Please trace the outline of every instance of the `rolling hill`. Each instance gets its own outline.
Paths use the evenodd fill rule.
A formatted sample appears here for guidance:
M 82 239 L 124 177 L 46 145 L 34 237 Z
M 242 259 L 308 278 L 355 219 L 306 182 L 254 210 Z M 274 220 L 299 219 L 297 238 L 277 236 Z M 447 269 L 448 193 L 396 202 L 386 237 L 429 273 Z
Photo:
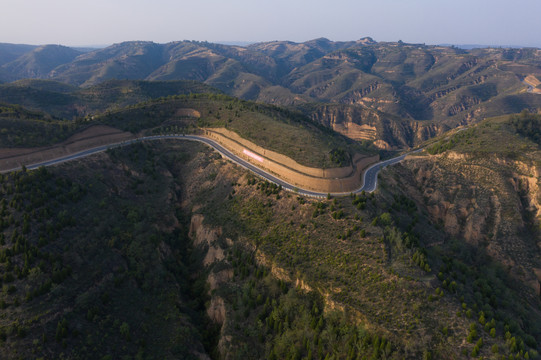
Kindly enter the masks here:
M 31 51 L 38 46 L 33 45 L 15 44 L 4 43 L 0 43 L 0 66 L 10 62 Z
M 118 358 L 271 359 L 465 359 L 472 358 L 539 359 L 541 349 L 540 250 L 541 96 L 528 92 L 523 79 L 539 79 L 541 61 L 538 49 L 472 49 L 399 43 L 379 43 L 368 38 L 350 42 L 334 42 L 323 38 L 303 43 L 269 42 L 244 47 L 185 41 L 163 44 L 128 42 L 80 54 L 58 47 L 5 47 L 8 59 L 0 68 L 14 75 L 34 70 L 40 79 L 24 79 L 0 84 L 0 145 L 6 153 L 29 147 L 43 157 L 37 147 L 58 144 L 59 148 L 91 128 L 102 128 L 128 139 L 137 134 L 219 132 L 285 156 L 306 167 L 347 168 L 358 153 L 366 155 L 421 144 L 427 149 L 380 173 L 377 192 L 323 199 L 306 198 L 260 179 L 201 144 L 168 139 L 120 147 L 79 160 L 33 171 L 23 170 L 0 174 L 0 354 L 9 359 L 29 358 L 114 359 Z M 50 53 L 49 65 L 38 56 L 40 49 Z
M 206 42 L 182 41 L 163 44 L 137 41 L 121 43 L 75 56 L 79 52 L 62 47 L 16 48 L 19 53 L 7 46 L 0 48 L 0 54 L 12 60 L 0 66 L 0 73 L 9 74 L 11 80 L 29 77 L 53 80 L 87 88 L 112 79 L 148 80 L 155 81 L 187 79 L 205 83 L 233 96 L 266 103 L 317 110 L 304 114 L 323 124 L 336 124 L 335 129 L 376 126 L 376 139 L 382 148 L 393 149 L 413 146 L 429 137 L 460 125 L 472 123 L 488 117 L 519 112 L 525 108 L 534 111 L 541 108 L 541 95 L 527 92 L 527 86 L 521 82 L 524 78 L 541 74 L 541 51 L 536 49 L 475 49 L 467 50 L 451 47 L 387 42 L 376 42 L 369 38 L 346 42 L 335 42 L 323 38 L 301 43 L 278 41 L 241 46 L 214 44 Z M 387 126 L 374 122 L 375 117 L 392 126 L 394 131 L 383 131 Z M 321 112 L 321 107 L 306 104 L 333 104 Z M 346 115 L 352 112 L 363 116 L 351 118 Z M 42 53 L 49 53 L 48 58 L 38 57 Z M 23 49 L 27 51 L 13 60 Z
M 56 45 L 46 45 L 35 48 L 12 61 L 3 65 L 2 67 L 5 72 L 18 79 L 23 78 L 47 78 L 50 72 L 59 66 L 72 61 L 78 56 L 81 55 L 81 52 L 64 46 Z
M 77 118 L 98 114 L 113 109 L 118 109 L 156 98 L 193 93 L 218 93 L 220 91 L 204 84 L 192 81 L 158 81 L 154 82 L 123 80 L 110 80 L 91 87 L 81 88 L 50 80 L 32 80 L 28 79 L 0 85 L 0 102 L 11 104 L 18 104 L 27 108 L 48 113 L 56 117 L 71 120 Z
M 169 142 L 140 144 L 51 168 L 1 175 L 2 231 L 0 254 L 3 290 L 0 294 L 0 347 L 8 359 L 38 355 L 56 359 L 61 356 L 78 359 L 135 357 L 218 358 L 353 358 L 393 359 L 499 357 L 539 358 L 540 300 L 529 284 L 538 261 L 531 247 L 538 235 L 528 227 L 532 218 L 522 219 L 526 187 L 515 193 L 512 163 L 504 163 L 513 147 L 498 152 L 499 159 L 488 159 L 479 143 L 511 140 L 525 155 L 516 161 L 538 161 L 539 146 L 521 132 L 530 122 L 495 120 L 437 139 L 434 148 L 453 142 L 439 155 L 417 157 L 383 174 L 378 192 L 334 199 L 305 199 L 265 183 L 201 145 Z M 488 180 L 486 170 L 503 175 L 494 184 L 477 182 L 482 178 Z M 458 208 L 438 209 L 454 196 Z M 477 226 L 496 228 L 495 233 L 475 232 Z M 530 183 L 527 167 L 515 175 Z M 451 152 L 474 158 L 476 167 Z M 499 222 L 489 221 L 491 212 L 502 216 Z M 469 173 L 456 173 L 456 164 Z M 490 186 L 497 186 L 498 195 L 490 191 Z M 445 182 L 456 186 L 438 187 Z M 493 170 L 483 167 L 491 162 Z

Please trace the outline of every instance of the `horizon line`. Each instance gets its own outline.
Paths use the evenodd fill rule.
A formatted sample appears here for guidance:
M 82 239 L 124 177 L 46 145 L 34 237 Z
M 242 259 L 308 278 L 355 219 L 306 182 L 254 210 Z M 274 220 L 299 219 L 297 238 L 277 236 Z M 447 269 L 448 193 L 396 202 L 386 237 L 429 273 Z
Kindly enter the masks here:
M 67 45 L 59 42 L 43 43 L 39 44 L 22 42 L 0 42 L 0 44 L 10 45 L 31 46 L 40 47 L 38 46 L 57 45 L 72 48 L 79 48 L 102 49 L 114 45 L 129 42 L 148 42 L 158 44 L 164 44 L 187 41 L 194 42 L 205 42 L 233 46 L 248 46 L 253 44 L 273 42 L 291 42 L 299 44 L 320 39 L 325 39 L 331 42 L 353 42 L 368 38 L 377 43 L 401 43 L 412 45 L 457 47 L 466 50 L 486 48 L 512 48 L 519 49 L 530 48 L 541 49 L 541 44 L 536 45 L 502 44 L 489 44 L 461 42 L 453 43 L 446 42 L 442 43 L 431 43 L 409 42 L 400 40 L 390 41 L 378 41 L 369 36 L 365 36 L 354 40 L 334 40 L 324 37 L 319 37 L 302 41 L 273 39 L 275 40 L 260 40 L 256 41 L 242 40 L 201 40 L 187 39 L 167 41 L 163 42 L 151 40 L 125 40 L 118 42 L 95 44 L 85 44 Z

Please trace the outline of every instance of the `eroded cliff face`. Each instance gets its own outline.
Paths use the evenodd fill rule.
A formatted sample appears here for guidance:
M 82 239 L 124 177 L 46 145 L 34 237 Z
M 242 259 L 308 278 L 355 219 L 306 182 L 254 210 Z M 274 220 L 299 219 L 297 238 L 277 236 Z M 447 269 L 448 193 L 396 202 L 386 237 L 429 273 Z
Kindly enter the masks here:
M 207 282 L 209 289 L 210 301 L 207 307 L 207 314 L 212 321 L 224 328 L 227 319 L 225 302 L 223 298 L 215 294 L 215 290 L 219 289 L 223 285 L 229 282 L 233 277 L 233 270 L 229 268 L 218 270 L 214 269 L 212 265 L 223 261 L 225 257 L 224 252 L 224 247 L 227 248 L 231 244 L 231 240 L 227 240 L 224 245 L 219 242 L 223 230 L 219 227 L 214 227 L 204 224 L 204 216 L 200 214 L 193 214 L 190 224 L 189 235 L 193 242 L 194 247 L 204 255 L 203 264 L 208 273 Z
M 424 203 L 432 221 L 442 227 L 449 236 L 445 241 L 452 239 L 463 239 L 474 246 L 486 249 L 487 253 L 505 266 L 516 277 L 534 289 L 538 290 L 537 273 L 541 266 L 541 241 L 538 230 L 541 209 L 539 201 L 540 169 L 533 164 L 503 158 L 474 156 L 450 152 L 436 156 L 415 158 L 396 168 L 405 176 L 411 176 L 412 184 L 407 191 L 421 203 Z
M 247 183 L 251 176 L 209 152 L 203 156 L 199 154 L 176 172 L 181 190 L 178 200 L 189 221 L 189 232 L 195 247 L 193 254 L 201 263 L 208 288 L 205 306 L 207 314 L 217 327 L 216 340 L 216 358 L 235 359 L 243 351 L 249 351 L 253 354 L 265 354 L 265 345 L 255 338 L 248 339 L 251 330 L 255 335 L 255 326 L 266 326 L 258 314 L 268 313 L 273 299 L 281 298 L 291 293 L 289 287 L 294 284 L 298 292 L 323 298 L 319 310 L 323 315 L 332 317 L 336 313 L 345 313 L 365 328 L 389 337 L 396 344 L 408 343 L 400 358 L 418 358 L 436 336 L 424 331 L 409 334 L 408 324 L 417 319 L 429 329 L 440 327 L 432 320 L 443 318 L 441 325 L 454 323 L 452 333 L 461 334 L 469 326 L 466 319 L 454 317 L 461 307 L 456 299 L 444 297 L 435 307 L 428 306 L 426 311 L 438 312 L 428 314 L 419 306 L 412 308 L 410 301 L 403 302 L 404 297 L 422 304 L 434 290 L 431 285 L 436 281 L 413 280 L 388 271 L 381 264 L 387 261 L 385 245 L 376 240 L 384 231 L 371 225 L 367 215 L 364 225 L 370 233 L 368 238 L 353 236 L 346 240 L 336 240 L 336 233 L 353 227 L 360 220 L 352 215 L 358 211 L 347 199 L 342 202 L 349 214 L 345 219 L 333 219 L 330 212 L 316 216 L 318 226 L 306 229 L 302 224 L 313 224 L 315 203 L 305 203 L 295 196 L 284 192 L 275 198 L 263 194 L 258 186 Z M 473 188 L 471 183 L 460 179 L 463 194 L 455 194 L 460 205 L 444 190 L 423 175 L 448 176 L 449 171 L 435 159 L 419 160 L 416 172 L 407 168 L 402 168 L 412 192 L 419 202 L 432 199 L 430 212 L 434 219 L 441 215 L 451 232 L 454 225 L 456 234 L 470 233 L 470 241 L 483 244 L 484 228 L 493 211 L 489 201 L 497 202 L 489 196 L 487 206 L 483 197 L 466 203 L 472 191 L 481 191 L 482 187 Z M 301 264 L 309 264 L 304 269 L 284 255 L 285 244 L 297 244 L 293 254 L 313 254 L 314 263 L 301 258 Z M 449 344 L 448 351 L 456 351 L 464 341 L 464 335 L 444 340 Z M 377 194 L 371 206 L 379 206 L 388 194 Z M 505 215 L 505 201 L 499 198 L 501 218 Z M 379 320 L 385 317 L 393 317 L 389 327 Z M 225 213 L 226 209 L 234 212 L 239 224 Z M 456 156 L 448 161 L 462 162 L 466 160 Z M 417 266 L 408 269 L 408 274 L 416 274 Z M 350 264 L 360 258 L 359 265 L 356 269 Z M 418 190 L 424 186 L 429 189 L 426 194 Z M 360 305 L 353 304 L 347 299 L 357 299 Z M 434 230 L 439 242 L 442 232 Z M 453 195 L 451 182 L 445 184 Z M 469 225 L 461 224 L 465 216 Z M 372 210 L 379 212 L 384 208 L 376 207 Z M 430 196 L 437 189 L 440 195 Z M 252 305 L 258 308 L 256 312 L 250 309 Z M 304 231 L 310 231 L 310 235 L 304 236 Z M 247 358 L 262 358 L 256 355 Z
M 332 104 L 330 105 L 321 105 L 309 113 L 310 117 L 315 121 L 354 140 L 359 141 L 366 140 L 373 141 L 378 148 L 387 150 L 411 147 L 423 141 L 442 133 L 448 129 L 446 125 L 432 123 L 426 124 L 420 121 L 399 119 L 370 109 L 358 106 L 348 106 Z
M 515 190 L 521 194 L 523 198 L 523 203 L 526 210 L 532 214 L 534 218 L 541 220 L 541 192 L 540 188 L 541 184 L 541 168 L 537 166 L 523 162 L 517 161 L 512 162 L 516 170 L 513 177 Z

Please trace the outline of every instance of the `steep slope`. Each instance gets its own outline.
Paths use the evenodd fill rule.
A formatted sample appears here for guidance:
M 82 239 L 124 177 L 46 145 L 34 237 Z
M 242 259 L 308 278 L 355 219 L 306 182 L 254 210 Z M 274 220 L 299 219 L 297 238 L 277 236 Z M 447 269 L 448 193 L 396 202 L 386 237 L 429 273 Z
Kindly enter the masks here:
M 296 43 L 289 41 L 278 41 L 258 43 L 250 45 L 247 48 L 267 55 L 275 60 L 279 66 L 278 75 L 286 75 L 296 68 L 301 67 L 318 59 L 331 52 L 361 45 L 365 45 L 375 43 L 371 38 L 364 38 L 357 41 L 343 42 L 334 42 L 324 38 L 320 38 L 301 43 Z
M 105 155 L 74 167 L 2 175 L 1 260 L 2 283 L 6 291 L 1 293 L 0 348 L 4 359 L 36 356 L 54 358 L 66 357 L 76 359 L 135 357 L 191 358 L 208 359 L 205 347 L 212 348 L 212 325 L 204 313 L 204 302 L 207 297 L 203 279 L 198 278 L 203 265 L 190 259 L 186 221 L 175 212 L 177 202 L 170 177 L 161 174 L 154 180 L 145 177 L 149 192 L 133 188 L 134 179 L 117 160 L 107 160 L 112 169 L 103 162 Z M 38 216 L 32 216 L 20 207 L 30 206 Z M 145 160 L 138 158 L 137 163 Z
M 435 143 L 429 147 L 427 151 L 434 154 L 441 154 L 419 162 L 419 166 L 425 175 L 417 175 L 418 181 L 430 171 L 430 184 L 423 186 L 428 201 L 434 205 L 440 201 L 440 206 L 433 206 L 430 211 L 437 220 L 442 222 L 449 233 L 461 236 L 472 243 L 485 247 L 489 253 L 505 264 L 509 265 L 513 274 L 537 290 L 536 273 L 541 269 L 539 242 L 539 226 L 541 219 L 540 203 L 541 195 L 539 191 L 541 170 L 540 166 L 541 150 L 541 120 L 538 115 L 529 114 L 526 110 L 518 116 L 488 119 L 475 126 Z M 438 181 L 449 184 L 441 190 L 430 193 Z M 472 206 L 467 203 L 475 198 L 478 206 Z M 433 166 L 434 172 L 428 169 Z M 451 176 L 451 171 L 457 175 Z
M 244 101 L 218 94 L 194 94 L 187 96 L 179 96 L 149 102 L 107 113 L 93 118 L 92 122 L 97 122 L 135 133 L 157 134 L 163 132 L 169 132 L 173 129 L 178 132 L 200 132 L 207 128 L 225 129 L 263 148 L 289 157 L 304 166 L 328 169 L 350 165 L 356 153 L 361 154 L 374 155 L 375 151 L 367 145 L 363 146 L 345 137 L 341 136 L 310 120 L 300 113 L 273 106 Z
M 166 44 L 165 49 L 169 57 L 169 62 L 151 74 L 147 79 L 152 80 L 185 79 L 191 79 L 204 82 L 232 95 L 252 100 L 257 98 L 261 89 L 271 85 L 268 79 L 274 78 L 275 64 L 273 60 L 265 55 L 236 46 L 228 46 L 203 42 L 184 42 Z
M 417 144 L 424 139 L 460 125 L 475 122 L 485 117 L 518 112 L 525 108 L 534 111 L 541 108 L 541 97 L 528 93 L 521 80 L 526 72 L 535 72 L 539 65 L 539 52 L 530 52 L 520 59 L 526 64 L 514 67 L 505 59 L 504 51 L 496 50 L 474 55 L 457 49 L 395 44 L 375 44 L 361 51 L 370 51 L 377 61 L 371 66 L 369 74 L 353 67 L 358 60 L 351 56 L 352 50 L 333 53 L 297 71 L 302 77 L 291 84 L 308 99 L 316 96 L 318 101 L 347 104 L 343 105 L 333 105 L 332 121 L 318 111 L 306 114 L 323 123 L 338 123 L 344 126 L 350 121 L 341 115 L 350 112 L 351 105 L 378 110 L 387 120 L 392 120 L 392 115 L 402 118 L 399 122 L 393 121 L 384 128 L 404 129 L 392 136 L 379 131 L 375 137 L 392 146 L 400 146 Z M 362 126 L 374 126 L 373 122 L 363 122 L 363 116 L 355 118 L 355 123 Z M 331 57 L 336 59 L 334 65 L 327 68 L 323 65 L 323 59 Z
M 15 60 L 2 66 L 4 71 L 12 74 L 13 78 L 47 78 L 52 70 L 61 65 L 72 62 L 77 57 L 83 53 L 68 47 L 57 45 L 44 45 L 46 46 L 41 46 L 19 57 Z
M 29 52 L 38 47 L 33 45 L 14 44 L 4 43 L 0 43 L 0 66 L 1 66 L 14 60 L 28 52 Z
M 528 90 L 530 86 L 523 82 L 524 78 L 541 76 L 541 49 L 478 49 L 466 50 L 450 47 L 398 42 L 376 42 L 368 38 L 347 42 L 335 42 L 322 38 L 302 43 L 279 41 L 255 44 L 246 47 L 190 41 L 183 41 L 161 44 L 146 42 L 126 42 L 83 54 L 72 61 L 46 72 L 50 67 L 43 65 L 43 73 L 35 75 L 79 86 L 88 87 L 110 79 L 171 80 L 188 79 L 206 83 L 230 95 L 250 100 L 293 107 L 301 105 L 303 109 L 319 107 L 305 105 L 312 103 L 332 104 L 337 113 L 347 113 L 351 107 L 359 107 L 359 113 L 371 109 L 394 128 L 393 133 L 376 132 L 376 139 L 382 142 L 381 147 L 399 148 L 418 144 L 427 137 L 458 126 L 477 122 L 486 117 L 519 112 L 525 108 L 535 112 L 541 108 L 541 95 Z M 324 124 L 341 123 L 344 128 L 350 120 L 334 115 L 334 120 L 322 117 L 322 111 L 306 114 Z M 35 51 L 21 57 L 12 63 L 24 64 Z M 363 124 L 361 118 L 354 122 L 361 126 L 374 126 L 373 122 Z M 3 75 L 17 74 L 10 71 Z M 379 128 L 387 127 L 380 123 Z
M 216 93 L 220 91 L 203 84 L 191 81 L 159 81 L 153 82 L 122 80 L 112 80 L 103 82 L 97 85 L 85 88 L 80 88 L 53 81 L 25 80 L 0 85 L 0 102 L 20 105 L 30 109 L 49 113 L 57 117 L 69 120 L 124 107 L 157 98 L 192 93 Z
M 495 349 L 505 356 L 520 350 L 535 358 L 530 338 L 520 340 L 515 323 L 508 327 L 516 348 L 507 347 L 503 320 L 486 310 L 483 320 L 476 320 L 468 284 L 442 283 L 430 268 L 442 265 L 439 258 L 421 254 L 442 234 L 428 223 L 412 201 L 385 191 L 376 195 L 319 201 L 300 198 L 256 179 L 199 144 L 141 144 L 47 170 L 3 176 L 1 190 L 6 199 L 2 218 L 5 262 L 0 265 L 6 290 L 0 294 L 4 316 L 0 321 L 1 348 L 8 358 L 29 356 L 33 352 L 56 358 L 62 352 L 69 358 L 144 356 L 233 358 L 344 357 L 372 357 L 376 359 L 404 359 L 487 356 Z M 515 291 L 512 287 L 497 300 L 503 315 L 517 310 Z M 41 217 L 29 217 L 26 208 L 31 203 Z M 55 213 L 60 214 L 55 227 L 47 225 Z M 539 314 L 530 312 L 533 322 Z M 393 180 L 385 178 L 384 183 L 391 185 Z
M 500 271 L 507 274 L 517 283 L 516 287 L 527 304 L 534 306 L 531 310 L 522 309 L 512 325 L 517 333 L 539 333 L 539 325 L 531 322 L 528 316 L 539 313 L 539 298 L 541 294 L 541 239 L 540 235 L 541 211 L 541 194 L 539 190 L 541 183 L 541 120 L 539 116 L 524 112 L 519 116 L 488 119 L 475 126 L 446 135 L 426 149 L 432 156 L 418 156 L 396 169 L 395 178 L 399 180 L 408 195 L 423 205 L 432 220 L 448 234 L 438 245 L 437 251 L 447 256 L 468 259 L 469 263 L 489 264 L 493 271 Z M 473 294 L 479 310 L 486 308 L 497 313 L 501 305 L 489 300 L 497 293 L 505 291 L 505 287 L 490 284 L 483 290 L 482 282 L 477 282 L 478 293 Z M 467 255 L 467 251 L 474 251 L 475 255 Z
M 312 121 L 300 113 L 278 107 L 245 101 L 215 93 L 199 93 L 210 88 L 202 84 L 188 81 L 166 82 L 122 81 L 109 81 L 93 87 L 79 90 L 72 94 L 56 94 L 76 98 L 64 110 L 77 109 L 79 116 L 75 121 L 68 121 L 41 113 L 33 112 L 16 105 L 7 106 L 3 114 L 1 141 L 5 147 L 31 148 L 46 145 L 57 145 L 64 149 L 66 144 L 57 144 L 76 132 L 94 125 L 106 125 L 138 136 L 167 133 L 191 133 L 215 136 L 219 142 L 227 142 L 231 151 L 242 154 L 245 147 L 269 159 L 269 166 L 282 166 L 294 176 L 297 171 L 303 180 L 292 183 L 303 184 L 315 177 L 330 179 L 347 179 L 357 186 L 359 179 L 355 171 L 365 166 L 362 159 L 374 157 L 377 151 L 368 144 L 360 144 L 337 134 Z M 18 159 L 27 152 L 14 154 L 9 151 L 11 164 L 7 169 L 16 168 Z M 169 92 L 167 97 L 156 97 L 164 91 Z M 270 171 L 279 172 L 276 167 L 266 167 Z M 37 162 L 35 156 L 24 163 Z
M 0 148 L 27 147 L 34 147 L 54 144 L 65 139 L 74 133 L 78 127 L 76 124 L 70 123 L 56 119 L 50 115 L 42 112 L 31 111 L 16 105 L 4 105 L 0 104 Z
M 453 127 L 441 123 L 403 119 L 374 109 L 363 105 L 320 104 L 311 103 L 297 106 L 300 110 L 314 121 L 332 129 L 337 132 L 357 141 L 372 143 L 375 147 L 384 150 L 391 150 L 411 147 L 446 131 Z
M 79 85 L 89 86 L 105 80 L 114 79 L 144 79 L 158 67 L 163 65 L 166 61 L 162 50 L 162 46 L 151 42 L 145 42 L 135 41 L 117 44 L 82 55 L 70 63 L 60 66 L 49 74 L 50 77 L 58 81 Z

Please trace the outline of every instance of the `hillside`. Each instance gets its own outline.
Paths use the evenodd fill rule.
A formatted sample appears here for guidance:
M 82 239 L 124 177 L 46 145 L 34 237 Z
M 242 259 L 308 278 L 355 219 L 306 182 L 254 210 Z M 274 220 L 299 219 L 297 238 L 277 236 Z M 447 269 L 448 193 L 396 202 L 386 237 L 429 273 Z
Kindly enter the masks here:
M 0 321 L 0 343 L 10 358 L 27 357 L 32 353 L 55 359 L 62 353 L 71 358 L 140 356 L 214 358 L 364 357 L 395 359 L 488 357 L 497 354 L 538 358 L 541 316 L 539 295 L 540 149 L 540 116 L 524 112 L 511 118 L 503 116 L 435 137 L 427 147 L 428 154 L 419 155 L 381 175 L 377 193 L 325 200 L 306 199 L 262 181 L 201 145 L 165 141 L 134 145 L 47 169 L 2 175 L 0 262 L 4 316 Z M 223 94 L 197 94 L 186 90 L 206 87 L 198 83 L 163 82 L 113 81 L 70 93 L 70 88 L 53 82 L 29 81 L 7 85 L 67 96 L 94 96 L 106 112 L 72 122 L 10 104 L 2 107 L 2 146 L 40 145 L 39 140 L 60 139 L 93 124 L 103 124 L 134 133 L 191 132 L 206 128 L 226 128 L 261 146 L 286 155 L 307 166 L 330 167 L 347 165 L 354 153 L 370 151 L 291 110 L 232 98 Z M 374 116 L 374 127 L 349 128 L 363 142 L 375 133 L 379 112 L 366 108 L 352 107 L 350 116 Z M 185 89 L 184 94 L 150 100 L 165 89 Z M 132 102 L 130 106 L 114 109 L 114 104 Z M 318 111 L 332 111 L 334 104 L 327 104 Z M 132 309 L 145 309 L 134 318 Z M 391 124 L 380 130 L 393 131 Z
M 0 104 L 0 148 L 27 147 L 35 147 L 54 144 L 65 139 L 69 136 L 74 134 L 78 127 L 76 124 L 65 122 L 55 118 L 48 114 L 41 112 L 30 111 L 19 106 Z
M 367 144 L 363 146 L 344 137 L 336 135 L 324 127 L 312 122 L 301 114 L 277 107 L 240 100 L 223 95 L 192 94 L 188 96 L 178 96 L 146 103 L 94 117 L 93 121 L 109 125 L 133 133 L 137 133 L 148 129 L 147 133 L 151 134 L 170 131 L 174 127 L 186 132 L 207 128 L 225 128 L 254 143 L 263 148 L 277 152 L 293 159 L 302 165 L 320 168 L 331 168 L 349 165 L 354 153 L 375 153 Z
M 149 100 L 162 97 L 194 93 L 218 93 L 219 91 L 204 84 L 191 81 L 158 81 L 154 82 L 122 80 L 110 80 L 91 87 L 81 88 L 49 80 L 21 80 L 12 83 L 0 84 L 0 102 L 20 105 L 33 110 L 47 112 L 57 117 L 69 120 L 102 113 L 108 110 L 115 110 Z
M 541 95 L 528 91 L 528 86 L 522 80 L 541 75 L 541 51 L 536 49 L 516 49 L 494 48 L 465 50 L 451 47 L 416 44 L 376 42 L 369 38 L 346 42 L 334 42 L 324 38 L 300 43 L 282 41 L 254 44 L 246 47 L 187 41 L 159 44 L 148 42 L 125 42 L 82 54 L 70 60 L 75 50 L 59 47 L 36 48 L 1 66 L 0 71 L 15 78 L 32 77 L 54 80 L 86 88 L 113 79 L 152 80 L 193 80 L 210 85 L 228 94 L 242 99 L 315 110 L 304 114 L 322 123 L 344 128 L 360 126 L 376 127 L 376 137 L 382 149 L 411 147 L 427 139 L 457 126 L 476 122 L 488 117 L 519 112 L 525 108 L 533 111 L 541 108 Z M 333 105 L 334 112 L 322 111 L 310 103 Z M 44 52 L 53 53 L 53 59 L 40 62 L 37 54 Z M 351 111 L 367 115 L 351 119 L 348 115 Z M 16 55 L 7 47 L 3 52 L 8 58 Z M 382 131 L 390 125 L 394 131 Z M 65 52 L 71 52 L 69 56 L 59 56 Z
M 539 331 L 539 326 L 529 318 L 540 314 L 539 299 L 541 292 L 541 236 L 541 194 L 539 190 L 541 175 L 541 150 L 540 146 L 541 120 L 538 116 L 525 112 L 513 117 L 504 116 L 485 120 L 477 125 L 464 128 L 440 138 L 427 148 L 430 156 L 418 156 L 395 169 L 394 176 L 408 195 L 424 206 L 430 219 L 447 234 L 433 251 L 449 258 L 465 259 L 485 274 L 475 285 L 479 294 L 472 293 L 478 311 L 485 308 L 497 312 L 501 305 L 493 303 L 506 289 L 506 285 L 496 285 L 497 280 L 485 282 L 497 272 L 507 272 L 522 294 L 524 305 L 514 305 L 521 314 L 516 315 L 513 325 L 518 332 Z M 448 282 L 461 276 L 459 271 L 454 270 Z
M 172 207 L 164 206 L 170 183 L 166 176 L 146 183 L 154 188 L 166 190 L 139 196 L 140 190 L 135 190 L 121 168 L 100 175 L 100 161 L 88 163 L 82 167 L 39 171 L 2 176 L 3 198 L 1 248 L 3 289 L 0 302 L 3 314 L 0 327 L 0 342 L 4 359 L 37 356 L 49 359 L 63 357 L 76 358 L 117 357 L 127 355 L 186 358 L 195 358 L 205 351 L 204 346 L 209 340 L 208 329 L 201 308 L 205 298 L 204 287 L 193 277 L 190 281 L 184 274 L 197 272 L 201 265 L 192 263 L 186 250 L 187 230 L 179 222 Z M 12 207 L 33 207 L 31 212 L 17 210 Z M 139 206 L 139 200 L 148 203 L 143 211 Z
M 17 105 L 6 105 L 0 113 L 0 148 L 34 148 L 45 145 L 64 146 L 62 142 L 78 132 L 95 125 L 106 125 L 139 136 L 166 133 L 201 133 L 206 129 L 221 129 L 250 142 L 266 151 L 272 151 L 297 163 L 287 165 L 295 167 L 300 166 L 323 169 L 328 169 L 351 166 L 356 155 L 373 156 L 377 151 L 368 143 L 360 144 L 337 134 L 305 117 L 301 113 L 274 106 L 245 101 L 215 93 L 197 93 L 197 91 L 217 91 L 202 84 L 188 81 L 164 82 L 122 81 L 111 81 L 92 87 L 66 94 L 14 84 L 0 85 L 0 93 L 13 97 L 19 96 L 24 102 L 32 104 L 32 99 L 27 95 L 31 92 L 40 103 L 32 107 L 50 111 L 59 115 L 70 109 L 77 109 L 78 117 L 75 122 L 57 118 L 43 111 L 29 110 Z M 33 81 L 29 86 L 52 88 L 60 86 L 52 82 Z M 52 102 L 48 94 L 64 99 L 68 104 Z M 153 98 L 161 94 L 171 94 L 166 97 Z M 18 155 L 10 151 L 11 156 Z M 13 90 L 21 90 L 18 94 Z
M 10 62 L 27 53 L 38 47 L 33 45 L 13 44 L 5 43 L 0 43 L 0 66 Z
M 426 182 L 423 186 L 426 200 L 433 205 L 430 211 L 446 228 L 452 235 L 458 235 L 475 244 L 483 247 L 490 254 L 509 267 L 511 272 L 526 284 L 537 290 L 539 285 L 537 280 L 541 280 L 541 265 L 538 244 L 541 219 L 541 195 L 539 191 L 541 170 L 541 118 L 524 110 L 520 115 L 487 119 L 479 124 L 436 142 L 426 150 L 434 156 L 418 161 L 419 172 L 424 174 Z M 430 193 L 437 182 L 441 190 Z M 476 204 L 471 204 L 472 199 L 476 199 Z M 442 202 L 440 206 L 435 206 L 436 202 Z M 417 181 L 422 181 L 418 174 Z
M 19 80 L 9 83 L 9 88 L 26 88 L 38 90 L 46 92 L 53 92 L 67 94 L 77 91 L 78 87 L 71 85 L 50 80 L 46 80 L 27 78 L 29 79 L 25 79 Z M 19 102 L 24 100 L 22 98 Z
M 316 359 L 372 356 L 376 359 L 460 358 L 527 352 L 529 358 L 536 358 L 536 339 L 540 337 L 538 299 L 526 295 L 529 291 L 515 285 L 503 268 L 488 264 L 480 251 L 474 259 L 468 244 L 456 240 L 449 249 L 460 253 L 448 254 L 439 243 L 449 238 L 441 227 L 425 214 L 425 204 L 407 198 L 409 178 L 397 180 L 391 173 L 382 178 L 382 190 L 376 194 L 319 201 L 301 198 L 261 181 L 199 144 L 167 142 L 140 144 L 48 169 L 2 175 L 2 248 L 3 291 L 0 296 L 4 316 L 0 321 L 1 346 L 10 359 L 38 354 L 52 359 L 63 355 L 75 359 L 128 356 L 191 358 L 268 358 L 311 357 Z
M 73 61 L 77 57 L 83 53 L 68 47 L 57 45 L 46 45 L 38 47 L 27 53 L 19 57 L 13 61 L 2 65 L 3 70 L 10 74 L 15 74 L 16 78 L 47 78 L 50 72 L 59 66 Z
M 38 47 L 0 44 L 0 79 L 9 74 L 8 82 L 0 83 L 0 170 L 21 169 L 0 174 L 0 358 L 13 359 L 408 359 L 541 359 L 541 96 L 533 91 L 541 78 L 541 49 L 460 49 L 453 47 L 377 42 L 369 38 L 341 43 L 322 38 L 300 43 L 277 41 L 240 46 L 184 41 L 160 44 L 140 40 L 84 52 L 60 46 Z M 380 173 L 376 192 L 321 198 L 302 197 L 297 188 L 290 191 L 261 179 L 202 143 L 171 138 L 127 144 L 127 140 L 154 134 L 200 134 L 216 140 L 237 154 L 265 160 L 258 166 L 301 188 L 294 176 L 343 183 L 344 178 L 360 181 L 361 166 L 417 145 L 424 148 Z M 22 166 L 121 141 L 123 146 L 31 172 Z

